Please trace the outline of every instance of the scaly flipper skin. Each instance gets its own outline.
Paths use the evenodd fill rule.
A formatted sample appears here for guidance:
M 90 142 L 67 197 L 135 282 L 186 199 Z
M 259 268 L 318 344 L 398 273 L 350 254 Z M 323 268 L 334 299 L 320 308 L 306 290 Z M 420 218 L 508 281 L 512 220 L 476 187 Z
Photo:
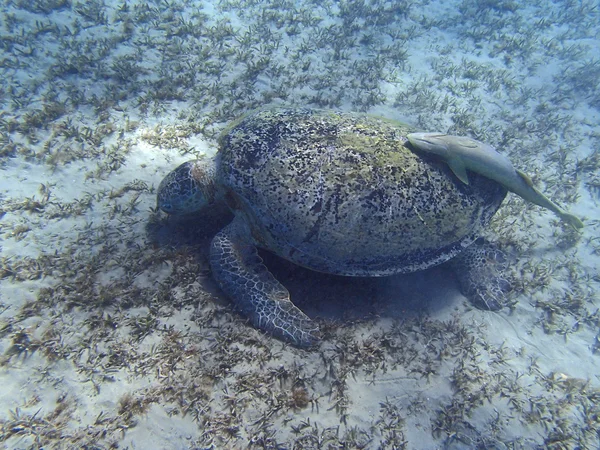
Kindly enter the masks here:
M 242 219 L 236 217 L 234 221 L 217 234 L 212 241 L 210 252 L 210 262 L 214 278 L 222 289 L 235 303 L 244 315 L 250 318 L 254 326 L 301 347 L 312 346 L 320 340 L 320 333 L 317 325 L 290 301 L 289 292 L 275 279 L 262 262 L 255 247 L 250 241 L 250 235 L 246 225 Z
M 504 274 L 507 268 L 506 257 L 496 246 L 488 242 L 481 243 L 475 242 L 448 263 L 454 270 L 458 279 L 462 293 L 478 308 L 495 311 L 500 309 L 508 303 L 506 294 L 512 289 Z

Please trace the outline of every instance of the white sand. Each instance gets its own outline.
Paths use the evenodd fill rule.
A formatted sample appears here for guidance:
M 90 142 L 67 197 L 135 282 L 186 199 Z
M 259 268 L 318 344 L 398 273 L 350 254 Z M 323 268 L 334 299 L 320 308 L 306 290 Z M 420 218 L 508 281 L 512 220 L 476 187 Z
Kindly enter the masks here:
M 403 15 L 395 2 L 373 2 L 360 10 L 360 2 L 205 3 L 178 1 L 168 2 L 106 2 L 15 2 L 3 7 L 0 138 L 0 259 L 0 443 L 9 448 L 265 448 L 598 448 L 599 374 L 600 160 L 599 8 L 593 1 L 537 3 L 525 7 L 513 1 L 414 2 Z M 169 221 L 154 213 L 156 187 L 164 175 L 182 161 L 216 151 L 215 135 L 234 116 L 267 103 L 358 110 L 406 121 L 425 130 L 470 134 L 497 147 L 532 177 L 547 195 L 586 222 L 581 234 L 565 228 L 553 215 L 510 195 L 489 231 L 514 257 L 515 307 L 494 313 L 473 309 L 459 293 L 451 273 L 442 268 L 404 276 L 375 279 L 349 279 L 316 274 L 265 255 L 266 261 L 291 293 L 296 304 L 321 323 L 326 337 L 316 350 L 297 350 L 252 328 L 238 315 L 210 278 L 206 245 L 221 223 L 217 220 Z

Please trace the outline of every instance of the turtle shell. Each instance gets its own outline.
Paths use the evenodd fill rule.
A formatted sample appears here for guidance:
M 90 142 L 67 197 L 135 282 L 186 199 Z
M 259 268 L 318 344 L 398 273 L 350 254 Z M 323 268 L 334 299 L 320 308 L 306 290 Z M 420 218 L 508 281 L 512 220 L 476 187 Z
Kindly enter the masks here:
M 220 150 L 217 156 L 217 181 L 222 186 L 228 206 L 249 224 L 255 244 L 295 263 L 321 272 L 355 276 L 378 276 L 416 271 L 441 263 L 453 257 L 477 238 L 505 197 L 507 191 L 498 183 L 473 173 L 469 173 L 470 185 L 462 184 L 450 171 L 445 163 L 411 150 L 406 135 L 414 130 L 404 124 L 362 114 L 317 110 L 273 109 L 253 112 L 231 125 L 220 137 Z

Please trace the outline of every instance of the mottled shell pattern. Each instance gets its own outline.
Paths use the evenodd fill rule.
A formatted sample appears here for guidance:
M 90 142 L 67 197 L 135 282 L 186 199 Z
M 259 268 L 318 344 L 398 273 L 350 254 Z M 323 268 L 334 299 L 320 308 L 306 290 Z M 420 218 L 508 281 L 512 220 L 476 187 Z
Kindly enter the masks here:
M 499 207 L 507 192 L 501 185 L 472 173 L 470 185 L 464 185 L 450 172 L 445 163 L 410 150 L 406 135 L 413 130 L 407 125 L 361 114 L 317 110 L 273 109 L 252 113 L 231 125 L 220 137 L 220 151 L 217 157 L 217 184 L 223 188 L 226 201 L 235 213 L 243 216 L 250 226 L 255 244 L 300 265 L 322 272 L 354 276 L 380 276 L 421 270 L 448 260 L 474 241 Z

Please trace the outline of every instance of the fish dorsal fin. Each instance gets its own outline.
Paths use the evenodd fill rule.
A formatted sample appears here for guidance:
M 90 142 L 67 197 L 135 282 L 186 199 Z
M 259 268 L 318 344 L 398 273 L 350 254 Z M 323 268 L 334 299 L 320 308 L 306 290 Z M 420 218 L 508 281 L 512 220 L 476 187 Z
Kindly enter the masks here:
M 463 161 L 458 157 L 452 157 L 447 160 L 448 166 L 452 171 L 464 184 L 469 185 L 469 181 L 465 165 Z
M 528 175 L 521 171 L 517 169 L 515 169 L 517 174 L 524 180 L 529 187 L 533 187 L 533 183 L 531 179 Z

